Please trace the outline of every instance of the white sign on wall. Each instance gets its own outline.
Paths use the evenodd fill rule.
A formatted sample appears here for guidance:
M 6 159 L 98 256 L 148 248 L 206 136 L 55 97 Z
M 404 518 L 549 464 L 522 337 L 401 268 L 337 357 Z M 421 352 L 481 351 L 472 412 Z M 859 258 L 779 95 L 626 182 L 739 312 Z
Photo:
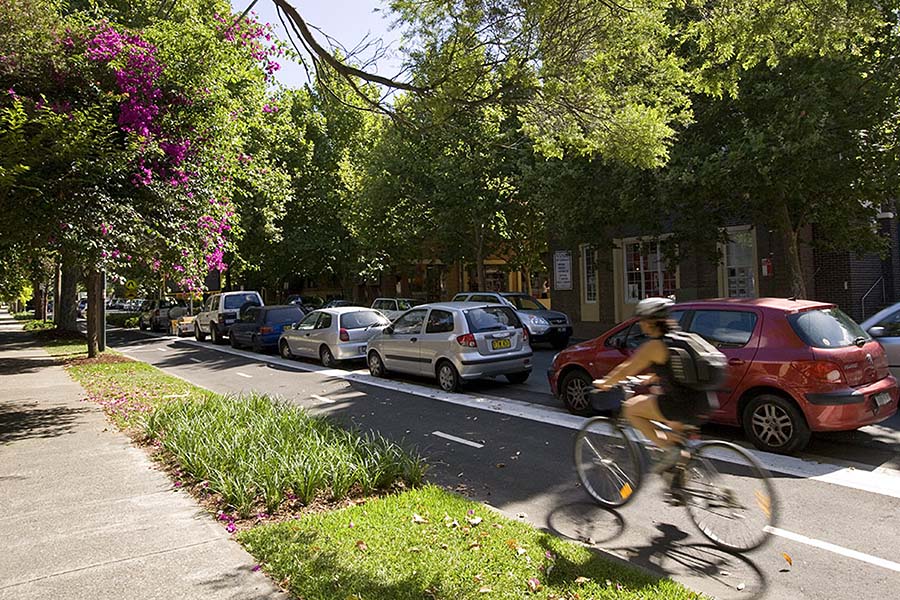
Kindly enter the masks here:
M 554 252 L 554 290 L 573 290 L 572 273 L 572 255 L 570 251 L 559 250 Z

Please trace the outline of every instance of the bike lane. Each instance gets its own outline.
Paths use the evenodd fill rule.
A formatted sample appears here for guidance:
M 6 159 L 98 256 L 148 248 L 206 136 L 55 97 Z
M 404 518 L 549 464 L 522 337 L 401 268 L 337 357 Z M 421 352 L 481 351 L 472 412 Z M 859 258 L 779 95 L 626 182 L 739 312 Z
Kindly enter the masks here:
M 663 504 L 659 479 L 651 475 L 634 501 L 616 513 L 600 510 L 580 487 L 572 463 L 573 429 L 546 422 L 441 401 L 395 389 L 378 387 L 325 372 L 298 372 L 273 357 L 244 357 L 213 348 L 123 334 L 110 339 L 129 355 L 220 393 L 235 393 L 250 390 L 278 395 L 344 423 L 372 430 L 419 450 L 431 464 L 430 480 L 495 506 L 511 517 L 520 517 L 537 526 L 598 547 L 630 561 L 668 575 L 696 590 L 721 598 L 855 598 L 863 588 L 872 597 L 893 597 L 900 579 L 894 555 L 900 527 L 896 518 L 900 501 L 897 497 L 774 472 L 781 511 L 780 528 L 794 538 L 775 536 L 762 549 L 738 558 L 714 548 L 695 530 L 684 509 Z M 782 553 L 789 555 L 794 565 L 789 565 Z

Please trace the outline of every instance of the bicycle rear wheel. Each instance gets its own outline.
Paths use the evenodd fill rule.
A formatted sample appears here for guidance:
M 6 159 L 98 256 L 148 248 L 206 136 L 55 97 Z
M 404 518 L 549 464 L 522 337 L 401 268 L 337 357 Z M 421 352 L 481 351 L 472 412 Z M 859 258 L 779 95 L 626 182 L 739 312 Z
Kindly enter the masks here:
M 681 494 L 692 520 L 703 535 L 716 545 L 727 550 L 744 552 L 760 547 L 768 540 L 767 527 L 774 527 L 777 521 L 778 509 L 774 486 L 767 470 L 746 450 L 731 443 L 719 441 L 702 442 L 692 449 L 692 458 L 685 467 L 681 484 Z
M 574 460 L 579 479 L 586 490 L 599 504 L 613 508 L 622 506 L 632 499 L 640 484 L 642 476 L 642 468 L 638 447 L 616 422 L 603 417 L 597 417 L 587 421 L 576 435 L 574 445 Z

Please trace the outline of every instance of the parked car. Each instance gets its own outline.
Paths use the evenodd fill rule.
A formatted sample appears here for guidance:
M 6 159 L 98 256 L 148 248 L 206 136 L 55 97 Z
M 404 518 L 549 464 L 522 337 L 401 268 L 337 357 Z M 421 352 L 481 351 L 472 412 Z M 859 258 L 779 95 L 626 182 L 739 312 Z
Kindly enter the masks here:
M 236 291 L 213 294 L 207 299 L 202 310 L 198 314 L 194 323 L 194 336 L 199 341 L 203 341 L 208 334 L 214 344 L 222 344 L 232 325 L 241 318 L 243 312 L 251 306 L 264 306 L 261 296 L 255 291 Z
M 85 318 L 85 313 L 87 306 L 87 299 L 84 298 L 78 301 L 76 312 L 78 318 Z
M 895 378 L 900 378 L 900 302 L 882 310 L 861 323 L 861 327 L 881 344 L 886 353 L 890 369 Z
M 885 420 L 898 411 L 898 381 L 890 374 L 884 349 L 856 323 L 832 304 L 801 300 L 764 298 L 700 301 L 675 305 L 672 315 L 686 331 L 696 332 L 718 347 L 727 356 L 729 365 L 723 390 L 718 393 L 719 407 L 709 416 L 713 422 L 742 426 L 748 438 L 760 449 L 781 453 L 794 453 L 806 446 L 812 432 L 850 430 Z M 632 318 L 590 341 L 566 349 L 555 357 L 548 372 L 551 390 L 572 413 L 589 413 L 588 389 L 592 379 L 600 378 L 632 353 L 645 339 L 636 320 Z
M 237 348 L 244 346 L 249 346 L 256 352 L 277 347 L 283 331 L 304 318 L 304 312 L 299 306 L 289 304 L 251 307 L 244 311 L 241 318 L 230 327 L 229 338 L 232 347 Z
M 138 325 L 141 330 L 149 329 L 153 331 L 168 331 L 171 320 L 176 320 L 185 315 L 189 311 L 185 301 L 169 298 L 149 300 L 142 308 L 142 312 L 139 318 Z
M 137 313 L 142 311 L 144 306 L 148 301 L 142 298 L 140 299 L 132 299 L 125 302 L 123 306 L 123 310 L 127 312 Z
M 365 358 L 368 340 L 391 323 L 379 312 L 365 307 L 337 307 L 320 309 L 311 312 L 293 326 L 285 330 L 279 341 L 279 351 L 282 357 L 289 358 L 296 356 L 319 358 L 323 365 L 327 367 L 335 365 L 337 361 Z
M 532 350 L 529 344 L 529 333 L 512 307 L 472 302 L 449 302 L 420 305 L 404 313 L 369 341 L 367 356 L 368 365 L 372 376 L 381 377 L 392 371 L 436 377 L 441 388 L 446 391 L 457 391 L 462 381 L 504 375 L 510 383 L 522 383 L 529 377 L 532 367 Z
M 422 305 L 425 301 L 409 298 L 378 298 L 372 303 L 372 308 L 379 311 L 392 321 L 406 311 L 416 306 Z
M 490 302 L 512 306 L 528 329 L 531 344 L 548 342 L 556 349 L 561 349 L 567 347 L 572 333 L 572 325 L 567 315 L 561 312 L 549 310 L 534 297 L 524 293 L 494 292 L 468 292 L 455 295 L 452 301 Z
M 125 305 L 126 301 L 125 299 L 118 297 L 111 297 L 107 302 L 107 309 L 112 310 L 123 310 Z
M 322 307 L 325 301 L 321 297 L 313 296 L 295 295 L 289 295 L 285 302 L 287 304 L 301 305 L 304 310 L 308 312 Z

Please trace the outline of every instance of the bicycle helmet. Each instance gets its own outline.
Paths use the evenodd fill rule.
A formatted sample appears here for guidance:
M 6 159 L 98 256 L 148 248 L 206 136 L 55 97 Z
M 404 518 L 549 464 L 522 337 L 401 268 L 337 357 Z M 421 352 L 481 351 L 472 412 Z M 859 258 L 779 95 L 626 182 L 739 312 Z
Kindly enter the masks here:
M 668 317 L 670 309 L 674 305 L 674 301 L 668 298 L 658 297 L 650 297 L 642 300 L 638 303 L 634 314 L 638 317 L 646 319 L 664 319 Z

